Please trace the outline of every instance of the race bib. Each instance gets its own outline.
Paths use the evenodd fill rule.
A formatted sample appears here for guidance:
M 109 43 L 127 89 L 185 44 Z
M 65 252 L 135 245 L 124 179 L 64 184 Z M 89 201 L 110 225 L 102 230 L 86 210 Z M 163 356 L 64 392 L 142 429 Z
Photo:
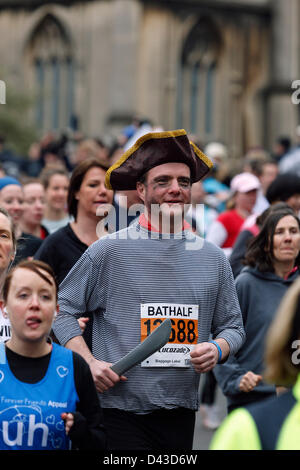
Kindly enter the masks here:
M 198 341 L 198 316 L 199 306 L 188 304 L 146 303 L 141 305 L 141 341 L 143 341 L 167 318 L 171 319 L 172 328 L 170 337 L 168 343 L 141 363 L 142 367 L 190 367 L 190 353 Z

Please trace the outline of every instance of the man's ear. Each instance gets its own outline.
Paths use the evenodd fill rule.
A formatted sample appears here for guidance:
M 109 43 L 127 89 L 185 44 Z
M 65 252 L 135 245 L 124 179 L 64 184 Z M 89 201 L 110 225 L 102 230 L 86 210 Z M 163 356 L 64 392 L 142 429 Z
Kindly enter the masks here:
M 146 188 L 144 184 L 140 182 L 137 182 L 136 187 L 137 193 L 140 199 L 144 202 L 145 202 L 145 190 Z

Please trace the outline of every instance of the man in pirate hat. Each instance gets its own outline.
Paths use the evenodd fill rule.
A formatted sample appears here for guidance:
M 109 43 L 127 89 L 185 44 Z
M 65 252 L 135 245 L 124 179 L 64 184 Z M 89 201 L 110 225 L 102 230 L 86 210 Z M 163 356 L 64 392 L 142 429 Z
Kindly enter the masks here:
M 54 326 L 54 332 L 61 343 L 81 354 L 90 365 L 103 409 L 110 450 L 159 450 L 192 448 L 195 418 L 195 412 L 198 407 L 198 390 L 200 373 L 208 371 L 239 349 L 244 339 L 244 330 L 231 269 L 225 256 L 219 248 L 201 239 L 187 227 L 184 218 L 186 207 L 190 203 L 191 185 L 203 177 L 210 170 L 211 162 L 188 138 L 185 130 L 144 134 L 106 173 L 106 187 L 118 190 L 136 189 L 145 206 L 145 211 L 135 224 L 101 239 L 89 247 L 61 284 L 59 297 L 60 313 Z M 166 318 L 171 318 L 172 330 L 168 343 L 154 354 L 119 377 L 110 367 L 146 338 Z M 76 319 L 87 313 L 93 316 L 93 347 L 91 352 L 86 346 Z

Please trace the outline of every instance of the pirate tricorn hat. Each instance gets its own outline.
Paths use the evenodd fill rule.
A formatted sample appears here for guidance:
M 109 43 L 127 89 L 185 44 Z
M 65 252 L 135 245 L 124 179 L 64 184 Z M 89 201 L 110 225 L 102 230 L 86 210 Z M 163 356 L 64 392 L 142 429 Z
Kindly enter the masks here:
M 127 150 L 114 165 L 111 166 L 106 173 L 105 184 L 108 189 L 119 190 L 135 190 L 137 181 L 148 171 L 152 168 L 159 165 L 172 162 L 184 163 L 190 167 L 191 173 L 191 182 L 193 183 L 205 176 L 213 165 L 209 158 L 192 142 L 189 141 L 186 131 L 182 129 L 180 130 L 161 132 L 151 132 L 139 138 L 132 147 Z

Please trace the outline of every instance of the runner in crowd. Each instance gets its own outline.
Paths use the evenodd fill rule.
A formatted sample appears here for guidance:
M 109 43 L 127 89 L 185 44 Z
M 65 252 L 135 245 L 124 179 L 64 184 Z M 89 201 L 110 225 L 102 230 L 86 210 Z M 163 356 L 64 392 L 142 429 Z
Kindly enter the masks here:
M 103 205 L 112 204 L 113 198 L 113 191 L 108 190 L 104 185 L 107 168 L 103 163 L 96 159 L 92 158 L 83 161 L 74 169 L 70 181 L 67 199 L 68 209 L 68 213 L 74 220 L 47 237 L 36 254 L 34 258 L 45 262 L 51 266 L 60 284 L 80 257 L 91 244 L 98 240 L 97 227 L 99 222 L 105 217 L 97 215 L 97 210 Z M 104 229 L 103 236 L 109 233 Z
M 299 434 L 300 430 L 299 411 L 300 387 L 299 363 L 300 326 L 300 282 L 299 278 L 286 293 L 281 302 L 277 313 L 268 332 L 266 344 L 266 361 L 265 380 L 272 384 L 280 385 L 281 390 L 278 397 L 235 410 L 227 417 L 215 435 L 210 446 L 210 450 L 300 450 Z
M 21 223 L 22 230 L 27 233 L 31 234 L 43 240 L 47 237 L 49 233 L 47 229 L 43 226 L 41 222 L 44 216 L 45 206 L 45 191 L 43 185 L 39 179 L 34 179 L 28 181 L 23 184 L 23 192 L 24 196 L 23 209 L 23 213 Z
M 240 348 L 244 340 L 244 332 L 240 310 L 229 263 L 222 250 L 200 238 L 184 225 L 184 205 L 190 203 L 191 184 L 201 179 L 209 170 L 211 162 L 187 137 L 185 130 L 147 134 L 138 140 L 106 173 L 106 187 L 115 190 L 137 190 L 145 206 L 145 213 L 131 227 L 105 237 L 88 248 L 60 285 L 60 312 L 54 324 L 54 332 L 60 343 L 81 354 L 89 363 L 103 408 L 109 449 L 145 450 L 154 449 L 192 449 L 195 415 L 198 405 L 198 390 L 200 373 L 210 371 L 219 361 L 223 362 Z M 172 319 L 173 329 L 168 345 L 148 360 L 128 371 L 125 376 L 120 377 L 109 367 L 142 341 L 166 316 Z M 92 352 L 86 346 L 76 319 L 84 314 L 94 314 Z M 167 229 L 164 221 L 170 222 Z M 214 339 L 210 342 L 210 332 Z
M 260 183 L 257 177 L 250 173 L 244 173 L 236 175 L 231 181 L 231 187 L 232 197 L 230 203 L 234 206 L 228 209 L 219 215 L 217 219 L 211 224 L 207 234 L 206 239 L 211 242 L 222 248 L 228 257 L 230 256 L 233 246 L 242 226 L 246 219 L 252 213 L 256 200 L 257 192 L 260 187 Z
M 0 207 L 6 209 L 12 219 L 14 226 L 15 234 L 17 241 L 17 249 L 14 264 L 15 264 L 24 259 L 34 256 L 34 255 L 42 243 L 40 238 L 28 233 L 22 232 L 21 223 L 24 209 L 23 206 L 24 198 L 22 184 L 16 179 L 10 176 L 6 176 L 0 179 Z
M 247 249 L 252 240 L 259 232 L 266 218 L 270 213 L 275 211 L 284 209 L 289 208 L 293 210 L 289 205 L 284 202 L 276 202 L 271 205 L 261 214 L 256 218 L 255 224 L 246 228 L 242 229 L 235 243 L 231 254 L 229 260 L 233 273 L 235 279 L 244 267 L 244 260 Z M 294 212 L 296 216 L 298 214 Z
M 102 422 L 102 416 L 98 398 L 89 367 L 82 357 L 50 341 L 49 335 L 54 317 L 57 311 L 57 295 L 58 287 L 52 269 L 43 262 L 30 260 L 22 262 L 7 275 L 3 287 L 3 301 L 1 305 L 11 324 L 11 338 L 5 343 L 0 343 L 0 366 L 1 388 L 0 419 L 0 450 L 68 450 L 69 448 L 103 450 L 106 444 L 106 437 Z
M 41 178 L 45 191 L 45 203 L 46 201 L 44 216 L 42 220 L 42 224 L 50 234 L 63 227 L 71 220 L 67 212 L 67 199 L 69 183 L 69 175 L 65 170 L 58 168 L 51 168 L 41 172 Z
M 102 215 L 97 215 L 102 206 L 111 205 L 113 200 L 113 191 L 107 189 L 104 184 L 107 168 L 104 163 L 94 158 L 90 158 L 77 165 L 72 174 L 69 187 L 67 200 L 68 204 L 68 213 L 74 220 L 47 237 L 40 248 L 35 255 L 35 259 L 43 261 L 51 266 L 59 283 L 64 279 L 70 270 L 90 245 L 100 238 L 108 233 L 104 226 L 103 232 L 97 231 L 97 227 L 99 223 L 104 217 L 104 211 Z M 85 331 L 85 339 L 90 345 L 91 339 L 91 335 L 92 321 L 90 320 Z
M 279 304 L 287 290 L 299 276 L 300 250 L 300 221 L 291 208 L 271 212 L 265 221 L 259 234 L 253 239 L 246 253 L 245 262 L 247 266 L 236 279 L 236 287 L 245 326 L 246 340 L 240 350 L 223 365 L 218 366 L 213 370 L 218 383 L 227 399 L 229 412 L 240 406 L 268 398 L 276 393 L 275 386 L 262 382 L 262 375 L 264 368 L 265 340 L 267 331 L 274 317 Z
M 299 216 L 300 206 L 300 177 L 294 174 L 279 174 L 270 184 L 266 192 L 267 199 L 270 205 L 269 208 L 272 209 L 275 205 L 277 206 L 282 202 L 286 204 L 294 210 L 295 214 Z M 264 216 L 261 214 L 256 216 L 250 221 L 242 226 L 241 230 L 236 240 L 229 258 L 230 263 L 235 277 L 240 273 L 243 267 L 242 261 L 246 251 L 247 245 L 253 237 L 259 233 L 260 218 Z

